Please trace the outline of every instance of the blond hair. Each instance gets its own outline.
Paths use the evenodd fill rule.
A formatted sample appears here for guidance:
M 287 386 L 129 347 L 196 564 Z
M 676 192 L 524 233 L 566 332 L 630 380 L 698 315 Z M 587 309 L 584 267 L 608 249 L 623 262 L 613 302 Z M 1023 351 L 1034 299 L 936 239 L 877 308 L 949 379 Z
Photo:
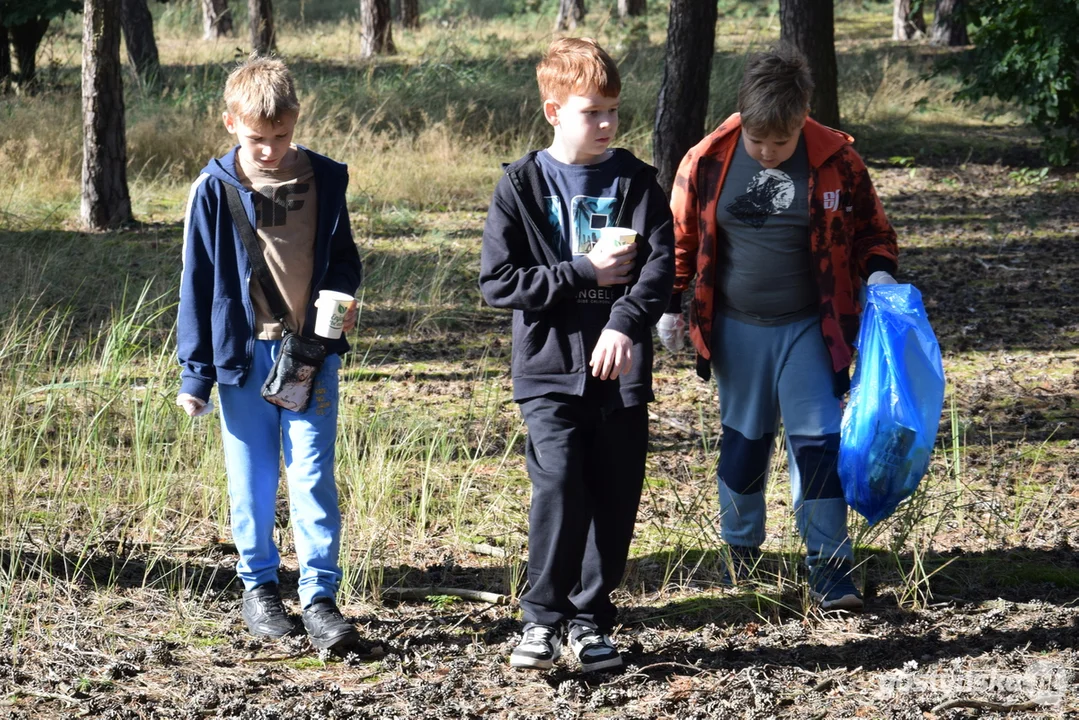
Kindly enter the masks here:
M 542 59 L 536 66 L 537 80 L 542 101 L 553 100 L 563 103 L 570 94 L 583 94 L 594 90 L 606 97 L 617 97 L 621 90 L 621 81 L 617 66 L 611 57 L 592 38 L 561 38 L 551 43 Z
M 224 95 L 227 111 L 246 124 L 262 122 L 277 122 L 285 113 L 298 112 L 299 106 L 293 78 L 285 63 L 277 59 L 265 57 L 252 57 L 239 65 L 229 75 L 225 83 Z
M 789 136 L 797 129 L 808 110 L 814 87 L 811 71 L 805 57 L 796 49 L 788 45 L 780 45 L 762 53 L 754 54 L 749 58 L 738 94 L 738 109 L 743 127 L 750 132 L 762 136 Z

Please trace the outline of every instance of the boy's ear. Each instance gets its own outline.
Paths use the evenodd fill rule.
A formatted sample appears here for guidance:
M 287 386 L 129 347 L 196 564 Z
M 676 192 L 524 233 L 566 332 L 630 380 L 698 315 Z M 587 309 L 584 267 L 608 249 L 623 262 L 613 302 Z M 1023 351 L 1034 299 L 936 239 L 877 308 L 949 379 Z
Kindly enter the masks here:
M 225 111 L 222 115 L 222 119 L 225 126 L 227 130 L 231 135 L 236 133 L 235 121 L 229 112 Z
M 543 104 L 543 110 L 545 118 L 552 126 L 556 126 L 558 123 L 558 112 L 560 109 L 560 104 L 552 99 L 546 99 Z

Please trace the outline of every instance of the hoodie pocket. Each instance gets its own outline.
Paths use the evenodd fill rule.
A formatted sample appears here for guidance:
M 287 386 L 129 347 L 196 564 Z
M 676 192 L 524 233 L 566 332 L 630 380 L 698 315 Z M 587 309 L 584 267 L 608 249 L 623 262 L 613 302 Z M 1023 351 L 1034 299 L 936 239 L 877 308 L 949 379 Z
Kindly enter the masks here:
M 513 375 L 518 376 L 530 376 L 572 373 L 580 369 L 581 362 L 574 351 L 574 332 L 561 321 L 563 313 L 549 311 L 541 313 L 525 311 L 514 312 L 513 323 Z
M 211 315 L 211 323 L 213 339 L 213 362 L 216 367 L 226 369 L 238 369 L 246 367 L 246 341 L 250 334 L 246 313 L 242 303 L 226 298 L 218 298 L 213 301 Z

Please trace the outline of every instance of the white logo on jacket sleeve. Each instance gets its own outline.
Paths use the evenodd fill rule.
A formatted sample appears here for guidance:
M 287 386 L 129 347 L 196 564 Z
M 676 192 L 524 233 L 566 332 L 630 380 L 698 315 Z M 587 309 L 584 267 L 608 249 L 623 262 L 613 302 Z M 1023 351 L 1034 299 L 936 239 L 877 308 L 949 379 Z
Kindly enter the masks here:
M 839 205 L 839 190 L 835 191 L 825 191 L 823 195 L 824 197 L 824 210 L 837 210 Z

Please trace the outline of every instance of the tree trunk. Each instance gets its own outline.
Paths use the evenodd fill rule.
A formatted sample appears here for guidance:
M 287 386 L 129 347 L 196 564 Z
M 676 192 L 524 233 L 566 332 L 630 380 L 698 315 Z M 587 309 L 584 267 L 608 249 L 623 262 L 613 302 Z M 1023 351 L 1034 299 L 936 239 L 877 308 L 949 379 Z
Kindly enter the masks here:
M 86 229 L 97 231 L 115 227 L 131 221 L 131 208 L 127 185 L 124 107 L 120 57 L 120 26 L 121 0 L 84 0 L 82 71 L 83 160 L 82 177 L 81 220 Z
M 419 0 L 401 0 L 400 7 L 400 22 L 402 27 L 408 29 L 416 29 L 420 27 L 419 14 Z
M 941 46 L 961 46 L 970 44 L 966 26 L 964 0 L 936 0 L 934 21 L 929 34 L 931 44 Z
M 0 95 L 9 92 L 12 72 L 12 68 L 8 29 L 4 26 L 0 25 Z
M 361 40 L 360 49 L 361 57 L 369 58 L 381 54 L 392 54 L 396 52 L 392 36 L 392 25 L 391 10 L 389 0 L 360 0 L 361 20 Z
M 248 0 L 248 9 L 250 28 L 250 41 L 253 51 L 259 55 L 267 55 L 275 51 L 275 36 L 272 4 L 271 0 Z
M 644 15 L 646 11 L 646 0 L 618 0 L 617 6 L 618 10 L 618 14 L 620 18 L 634 17 Z
M 798 49 L 807 58 L 815 85 L 810 112 L 815 120 L 833 128 L 840 128 L 837 82 L 837 64 L 834 43 L 834 14 L 833 3 L 816 0 L 780 0 L 780 21 L 781 29 L 780 40 Z
M 893 17 L 893 34 L 892 39 L 900 41 L 907 40 L 913 40 L 925 36 L 927 29 L 924 17 L 922 0 L 894 0 Z
M 213 40 L 231 35 L 233 31 L 233 16 L 226 0 L 200 0 L 203 12 L 203 39 L 208 40 Z
M 9 34 L 19 69 L 18 75 L 20 86 L 25 87 L 32 87 L 36 76 L 36 52 L 51 22 L 48 18 L 37 18 L 22 24 L 9 27 Z
M 559 8 L 555 26 L 555 32 L 560 32 L 575 29 L 583 19 L 586 13 L 586 9 L 584 4 L 584 0 L 559 0 Z
M 158 51 L 153 31 L 153 21 L 146 0 L 121 0 L 121 23 L 129 58 L 139 78 L 148 85 L 156 85 L 159 79 L 160 67 Z
M 679 164 L 686 152 L 704 136 L 708 102 L 710 73 L 714 52 L 717 3 L 712 0 L 671 0 L 663 76 L 657 102 L 653 139 L 653 164 L 658 168 L 658 181 L 669 196 Z

